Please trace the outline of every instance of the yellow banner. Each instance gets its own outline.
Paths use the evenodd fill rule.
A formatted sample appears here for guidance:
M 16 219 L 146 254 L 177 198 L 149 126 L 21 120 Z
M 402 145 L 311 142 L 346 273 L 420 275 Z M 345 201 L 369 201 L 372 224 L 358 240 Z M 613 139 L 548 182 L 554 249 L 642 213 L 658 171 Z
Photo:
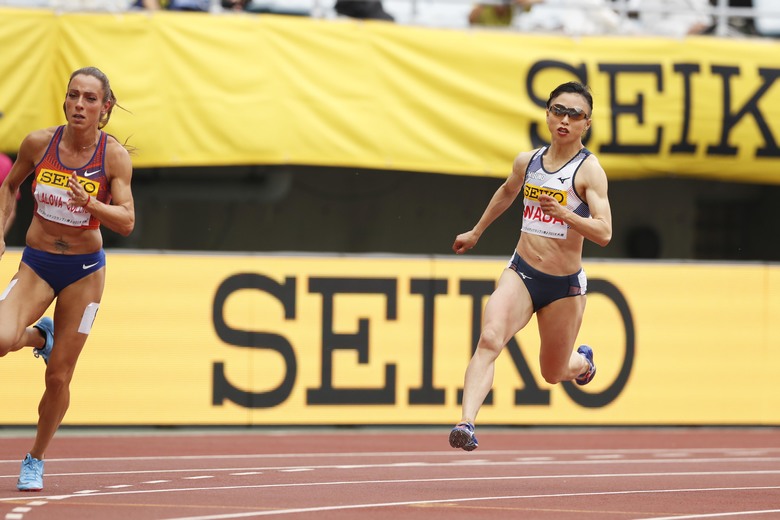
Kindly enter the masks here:
M 95 64 L 107 73 L 121 104 L 127 111 L 115 110 L 108 130 L 138 148 L 135 165 L 149 167 L 254 164 L 291 164 L 506 176 L 516 152 L 533 148 L 548 140 L 543 107 L 551 89 L 560 82 L 577 79 L 592 86 L 595 103 L 592 131 L 587 142 L 613 179 L 669 175 L 764 183 L 780 183 L 780 67 L 777 59 L 780 41 L 694 37 L 684 39 L 544 36 L 508 32 L 443 30 L 384 23 L 245 14 L 211 16 L 198 13 L 56 14 L 48 11 L 0 9 L 0 78 L 0 150 L 13 153 L 29 130 L 63 123 L 62 105 L 67 78 L 74 69 Z
M 136 254 L 108 252 L 107 291 L 74 378 L 68 425 L 321 425 L 344 424 L 451 424 L 460 418 L 459 398 L 465 368 L 478 336 L 482 310 L 507 259 L 470 257 L 430 257 Z M 767 265 L 590 263 L 585 264 L 589 280 L 588 306 L 579 341 L 593 346 L 599 374 L 589 386 L 547 385 L 539 375 L 536 320 L 511 341 L 497 362 L 494 390 L 478 417 L 481 424 L 551 425 L 699 424 L 780 425 L 780 382 L 773 372 L 780 359 L 780 267 Z M 3 390 L 0 424 L 35 424 L 45 365 L 26 348 L 0 359 L 0 379 Z M 0 261 L 0 277 L 8 281 L 16 269 L 21 253 L 11 250 Z

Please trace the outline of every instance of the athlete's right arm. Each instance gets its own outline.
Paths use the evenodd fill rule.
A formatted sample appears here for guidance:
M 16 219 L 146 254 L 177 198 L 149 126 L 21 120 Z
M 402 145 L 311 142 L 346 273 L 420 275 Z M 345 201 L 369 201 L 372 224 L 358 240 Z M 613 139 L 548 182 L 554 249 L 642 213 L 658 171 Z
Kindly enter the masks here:
M 498 188 L 492 197 L 477 224 L 470 230 L 457 236 L 452 247 L 454 252 L 461 254 L 474 247 L 483 233 L 515 200 L 523 187 L 526 169 L 534 152 L 523 152 L 516 157 L 513 163 L 512 172 L 502 185 Z
M 6 178 L 0 186 L 0 230 L 5 229 L 5 223 L 11 215 L 16 203 L 16 195 L 22 183 L 33 171 L 36 163 L 41 158 L 43 151 L 51 137 L 51 133 L 47 129 L 35 131 L 27 135 L 22 142 L 16 159 Z M 0 232 L 0 258 L 5 250 L 5 237 Z

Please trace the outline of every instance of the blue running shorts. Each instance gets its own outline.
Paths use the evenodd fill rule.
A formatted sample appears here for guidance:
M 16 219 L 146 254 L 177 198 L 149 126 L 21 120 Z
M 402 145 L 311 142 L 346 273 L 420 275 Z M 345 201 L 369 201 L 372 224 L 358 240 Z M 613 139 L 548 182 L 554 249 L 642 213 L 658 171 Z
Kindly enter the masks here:
M 574 274 L 562 276 L 549 275 L 535 269 L 528 264 L 515 251 L 507 267 L 518 273 L 530 294 L 535 312 L 555 301 L 567 297 L 585 295 L 587 290 L 587 280 L 583 268 Z
M 76 255 L 54 254 L 34 249 L 26 246 L 22 256 L 22 262 L 29 266 L 33 271 L 53 288 L 55 295 L 60 293 L 64 288 L 94 272 L 106 265 L 105 254 L 103 249 L 93 253 Z

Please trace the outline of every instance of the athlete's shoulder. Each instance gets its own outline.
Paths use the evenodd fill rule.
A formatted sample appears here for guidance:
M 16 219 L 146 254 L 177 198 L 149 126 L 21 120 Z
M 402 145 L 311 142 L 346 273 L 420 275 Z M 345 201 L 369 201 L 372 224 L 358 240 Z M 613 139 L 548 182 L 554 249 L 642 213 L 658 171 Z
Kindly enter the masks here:
M 106 133 L 106 145 L 107 149 L 111 149 L 113 151 L 123 151 L 128 154 L 127 148 L 115 137 L 111 134 Z
M 542 148 L 538 148 L 530 151 L 525 151 L 518 153 L 513 162 L 513 172 L 525 174 L 526 169 L 532 159 Z
M 18 157 L 23 162 L 26 160 L 34 163 L 41 159 L 45 151 L 55 134 L 58 128 L 55 126 L 32 131 L 24 138 L 20 146 Z
M 23 144 L 34 146 L 47 145 L 54 136 L 59 127 L 53 126 L 54 127 L 49 127 L 31 131 L 23 140 Z
M 583 166 L 584 168 L 604 171 L 597 156 L 588 150 L 587 149 L 583 149 L 588 153 L 583 160 Z
M 600 183 L 607 182 L 607 175 L 600 162 L 597 156 L 591 153 L 582 162 L 577 179 L 578 183 L 589 185 L 596 183 Z
M 132 172 L 132 163 L 129 152 L 123 144 L 110 134 L 106 134 L 107 138 L 106 140 L 105 157 L 106 164 L 109 176 L 112 177 L 128 175 Z

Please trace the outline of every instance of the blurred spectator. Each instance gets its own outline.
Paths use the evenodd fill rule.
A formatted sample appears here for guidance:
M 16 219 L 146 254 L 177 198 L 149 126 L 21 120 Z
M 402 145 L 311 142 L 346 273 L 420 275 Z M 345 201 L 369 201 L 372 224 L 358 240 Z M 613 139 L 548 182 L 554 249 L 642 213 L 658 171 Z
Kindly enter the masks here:
M 713 24 L 713 19 L 708 14 L 708 0 L 630 0 L 628 7 L 630 11 L 636 12 L 637 30 L 641 33 L 646 34 L 681 37 L 688 35 L 705 33 Z
M 222 0 L 221 3 L 223 9 L 233 11 L 241 11 L 245 10 L 250 0 Z
M 168 10 L 189 11 L 209 12 L 210 8 L 210 0 L 170 0 L 168 6 Z
M 380 0 L 337 0 L 334 7 L 336 13 L 340 15 L 358 19 L 366 19 L 383 20 L 393 22 L 395 18 L 385 11 Z
M 473 26 L 507 26 L 512 25 L 516 9 L 527 11 L 534 4 L 540 3 L 545 0 L 504 0 L 501 4 L 491 3 L 493 4 L 479 3 L 474 6 L 469 14 L 469 24 Z
M 741 35 L 757 35 L 758 31 L 756 30 L 755 21 L 753 17 L 736 16 L 738 17 L 729 17 L 728 22 L 728 35 L 732 36 Z M 753 0 L 728 0 L 728 6 L 736 8 L 753 8 Z M 716 33 L 716 25 L 714 24 L 705 32 L 710 33 Z M 717 6 L 720 0 L 710 0 L 711 6 Z
M 137 8 L 149 10 L 156 10 L 163 9 L 181 11 L 189 11 L 206 12 L 210 11 L 212 0 L 134 0 L 132 4 L 132 8 Z M 243 10 L 249 0 L 219 0 L 223 9 L 232 10 Z
M 589 35 L 612 34 L 620 32 L 621 28 L 621 19 L 608 0 L 544 0 L 531 6 L 530 10 L 519 18 L 517 25 L 521 30 L 536 31 L 562 32 L 569 35 Z
M 167 4 L 167 0 L 136 0 L 132 2 L 130 7 L 134 9 L 157 10 L 164 8 Z

